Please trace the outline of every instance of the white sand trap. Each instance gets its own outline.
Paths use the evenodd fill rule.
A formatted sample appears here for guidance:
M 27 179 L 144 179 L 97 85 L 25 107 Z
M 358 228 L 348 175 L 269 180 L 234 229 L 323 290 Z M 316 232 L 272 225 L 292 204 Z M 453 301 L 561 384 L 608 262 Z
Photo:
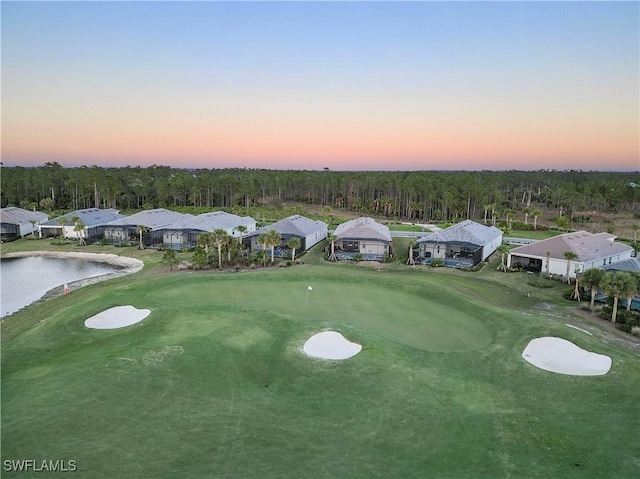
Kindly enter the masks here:
M 525 360 L 537 367 L 552 372 L 569 375 L 588 376 L 604 375 L 610 370 L 612 361 L 610 357 L 587 351 L 564 339 L 552 337 L 544 337 L 531 340 L 521 355 Z
M 127 306 L 120 306 L 111 308 L 87 319 L 84 324 L 87 328 L 98 329 L 113 329 L 125 327 L 139 322 L 146 318 L 152 312 L 148 309 L 138 309 L 129 305 Z
M 342 334 L 332 331 L 326 331 L 315 334 L 307 340 L 303 347 L 304 352 L 309 356 L 324 359 L 340 360 L 347 359 L 354 356 L 360 352 L 362 348 L 361 345 L 348 341 Z

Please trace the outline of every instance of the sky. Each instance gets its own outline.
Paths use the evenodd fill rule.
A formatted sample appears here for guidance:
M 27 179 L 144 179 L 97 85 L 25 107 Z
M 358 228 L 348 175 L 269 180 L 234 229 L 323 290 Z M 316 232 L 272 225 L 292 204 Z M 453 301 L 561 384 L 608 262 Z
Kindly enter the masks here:
M 64 165 L 145 166 L 154 164 L 190 168 L 239 167 L 281 169 L 384 170 L 517 170 L 562 169 L 640 171 L 640 6 L 639 2 L 301 2 L 1 2 L 2 161 L 5 166 L 36 166 L 52 160 Z

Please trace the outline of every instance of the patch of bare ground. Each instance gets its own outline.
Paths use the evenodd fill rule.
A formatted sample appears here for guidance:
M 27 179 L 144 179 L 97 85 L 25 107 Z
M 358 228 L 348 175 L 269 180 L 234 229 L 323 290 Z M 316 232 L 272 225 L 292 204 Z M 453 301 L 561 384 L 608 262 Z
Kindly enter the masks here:
M 633 225 L 640 225 L 640 211 L 606 212 L 591 210 L 586 211 L 574 211 L 573 216 L 574 220 L 571 224 L 571 229 L 575 231 L 583 230 L 592 233 L 597 233 L 611 231 L 618 237 L 624 239 L 633 239 Z M 541 226 L 552 227 L 556 227 L 555 220 L 559 215 L 559 210 L 555 208 L 543 208 L 537 207 L 542 211 L 542 215 L 538 217 L 537 224 Z M 522 213 L 516 213 L 517 220 L 523 220 Z M 564 216 L 571 218 L 571 212 L 565 212 Z

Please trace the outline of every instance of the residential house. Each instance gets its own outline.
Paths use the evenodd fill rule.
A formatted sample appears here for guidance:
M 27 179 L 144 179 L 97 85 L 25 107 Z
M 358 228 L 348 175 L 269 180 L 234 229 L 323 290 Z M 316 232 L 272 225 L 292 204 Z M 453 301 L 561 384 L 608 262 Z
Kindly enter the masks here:
M 39 230 L 42 237 L 63 236 L 66 238 L 77 238 L 81 237 L 88 241 L 95 241 L 101 239 L 106 225 L 115 220 L 126 217 L 114 209 L 108 209 L 90 208 L 86 209 L 76 210 L 41 224 Z M 82 230 L 76 231 L 75 217 L 85 226 Z
M 300 239 L 301 243 L 300 251 L 305 251 L 325 239 L 328 233 L 328 229 L 327 224 L 321 221 L 313 220 L 300 215 L 293 215 L 267 226 L 257 229 L 250 237 L 251 251 L 259 251 L 265 248 L 258 240 L 259 236 L 268 231 L 273 229 L 279 232 L 282 237 L 281 245 L 276 248 L 275 255 L 281 257 L 289 255 L 289 249 L 287 245 L 288 240 L 293 237 Z M 269 250 L 270 246 L 265 249 Z
M 470 220 L 466 220 L 442 230 L 423 235 L 417 240 L 417 257 L 424 263 L 428 263 L 435 259 L 441 259 L 446 266 L 468 267 L 475 266 L 487 258 L 501 245 L 503 234 L 501 230 L 494 226 L 486 226 Z
M 139 227 L 144 227 L 143 238 L 143 244 L 146 246 L 155 246 L 162 243 L 164 230 L 172 225 L 194 217 L 194 215 L 180 213 L 163 209 L 153 209 L 143 211 L 111 222 L 107 225 L 104 231 L 104 237 L 109 243 L 117 245 L 127 242 L 135 243 L 139 242 Z
M 334 234 L 337 238 L 334 243 L 334 253 L 337 259 L 350 259 L 359 258 L 367 260 L 382 260 L 392 255 L 392 238 L 388 227 L 377 222 L 373 219 L 368 217 L 361 217 L 341 224 L 335 229 Z
M 614 241 L 616 237 L 608 233 L 593 234 L 585 231 L 580 231 L 564 234 L 515 248 L 509 251 L 507 262 L 507 266 L 511 267 L 518 266 L 530 271 L 547 271 L 553 275 L 566 275 L 568 262 L 565 252 L 571 252 L 576 256 L 569 261 L 569 277 L 575 278 L 577 272 L 581 272 L 593 268 L 603 268 L 617 263 L 621 263 L 632 258 L 633 248 L 625 244 Z
M 180 250 L 185 249 L 191 249 L 197 246 L 197 237 L 204 232 L 212 232 L 219 229 L 223 230 L 229 235 L 233 237 L 238 237 L 242 236 L 247 237 L 256 230 L 256 221 L 250 217 L 244 217 L 220 211 L 217 211 L 198 215 L 171 225 L 163 230 L 163 241 L 164 245 L 172 249 Z M 244 226 L 247 230 L 242 233 L 236 229 L 240 226 Z
M 48 220 L 48 216 L 44 213 L 24 209 L 17 207 L 7 207 L 0 209 L 0 239 L 4 241 L 16 239 L 38 231 L 38 226 Z

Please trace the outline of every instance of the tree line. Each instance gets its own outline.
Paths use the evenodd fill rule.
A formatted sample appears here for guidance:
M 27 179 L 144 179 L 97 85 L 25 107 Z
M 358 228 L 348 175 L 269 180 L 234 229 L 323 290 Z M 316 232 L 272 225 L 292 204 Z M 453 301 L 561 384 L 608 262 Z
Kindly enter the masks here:
M 277 206 L 285 202 L 293 202 L 347 209 L 358 213 L 419 221 L 458 221 L 464 219 L 486 219 L 490 215 L 506 215 L 515 211 L 526 212 L 536 206 L 556 209 L 559 216 L 571 216 L 581 211 L 610 212 L 629 210 L 640 212 L 640 175 L 636 172 L 610 172 L 542 170 L 536 171 L 339 171 L 277 170 L 234 168 L 212 169 L 188 169 L 163 166 L 109 168 L 96 166 L 66 168 L 54 161 L 38 167 L 2 167 L 0 205 L 45 210 L 71 210 L 95 207 L 114 208 L 127 212 L 160 207 L 226 208 L 232 210 L 264 205 Z

